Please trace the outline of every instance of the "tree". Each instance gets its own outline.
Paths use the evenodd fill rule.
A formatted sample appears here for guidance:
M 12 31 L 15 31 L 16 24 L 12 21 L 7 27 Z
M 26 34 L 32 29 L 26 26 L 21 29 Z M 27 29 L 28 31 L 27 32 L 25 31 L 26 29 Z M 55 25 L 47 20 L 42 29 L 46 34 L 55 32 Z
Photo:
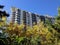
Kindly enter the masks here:
M 55 23 L 51 26 L 58 31 L 60 34 L 60 6 L 58 9 L 58 15 L 55 19 Z
M 5 29 L 6 31 L 6 23 L 7 17 L 10 15 L 5 12 L 7 11 L 2 11 L 2 10 L 4 6 L 0 5 L 0 10 L 1 8 L 0 13 L 0 40 L 3 44 L 5 41 L 5 44 L 3 45 L 7 45 L 8 43 L 6 38 L 7 38 L 4 32 Z

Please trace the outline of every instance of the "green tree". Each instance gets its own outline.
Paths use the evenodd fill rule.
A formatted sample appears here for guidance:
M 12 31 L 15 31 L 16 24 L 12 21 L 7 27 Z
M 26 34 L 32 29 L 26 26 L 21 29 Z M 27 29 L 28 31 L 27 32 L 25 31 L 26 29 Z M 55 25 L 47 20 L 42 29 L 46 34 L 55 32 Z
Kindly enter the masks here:
M 56 22 L 52 25 L 54 29 L 58 31 L 60 34 L 60 6 L 58 9 L 58 16 L 56 16 L 55 21 Z

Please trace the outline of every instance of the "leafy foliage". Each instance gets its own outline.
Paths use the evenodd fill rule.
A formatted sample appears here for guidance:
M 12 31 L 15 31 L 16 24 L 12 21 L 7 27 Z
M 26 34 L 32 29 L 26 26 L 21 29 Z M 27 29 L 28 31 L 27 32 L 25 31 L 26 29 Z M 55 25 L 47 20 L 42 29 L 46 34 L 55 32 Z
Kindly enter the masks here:
M 20 25 L 11 23 L 7 24 L 6 24 L 4 20 L 4 22 L 0 22 L 0 29 L 2 29 L 3 31 L 2 27 L 6 27 L 5 31 L 4 32 L 4 34 L 7 34 L 7 36 L 9 39 L 9 44 L 12 45 L 60 45 L 60 31 L 59 33 L 60 29 L 60 16 L 57 16 L 56 20 L 55 18 L 55 22 L 56 23 L 52 24 L 47 21 L 45 26 L 43 22 L 38 23 L 38 24 L 33 26 L 32 28 L 28 26 L 26 26 L 26 31 L 25 29 L 25 25 L 23 24 Z M 4 17 L 3 20 L 5 19 L 6 20 Z
M 24 25 L 22 23 L 21 25 L 10 23 L 7 28 L 6 33 L 8 33 L 8 34 L 11 39 L 12 41 L 13 39 L 13 43 L 15 41 L 19 44 L 21 44 L 23 41 L 25 45 L 26 43 L 28 45 L 28 43 L 32 45 L 38 45 L 38 43 L 42 45 L 45 44 L 47 45 L 50 44 L 54 45 L 52 44 L 56 45 L 54 44 L 57 43 L 58 37 L 57 37 L 59 34 L 55 29 L 50 26 L 46 27 L 44 26 L 43 22 L 40 22 L 39 25 L 34 25 L 32 28 L 28 26 L 26 27 L 26 31 L 24 31 Z M 27 41 L 25 41 L 25 40 L 26 40 Z

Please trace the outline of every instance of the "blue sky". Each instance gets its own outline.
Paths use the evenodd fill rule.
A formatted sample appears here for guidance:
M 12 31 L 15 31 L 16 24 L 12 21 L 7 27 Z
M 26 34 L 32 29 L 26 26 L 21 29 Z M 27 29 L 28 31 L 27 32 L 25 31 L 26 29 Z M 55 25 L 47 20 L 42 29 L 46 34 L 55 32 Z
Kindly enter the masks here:
M 60 0 L 0 0 L 0 4 L 5 6 L 4 9 L 5 10 L 9 13 L 11 14 L 11 7 L 14 6 L 23 10 L 27 10 L 26 11 L 35 13 L 45 15 L 47 14 L 51 16 L 56 16 L 58 12 L 57 9 L 60 5 Z

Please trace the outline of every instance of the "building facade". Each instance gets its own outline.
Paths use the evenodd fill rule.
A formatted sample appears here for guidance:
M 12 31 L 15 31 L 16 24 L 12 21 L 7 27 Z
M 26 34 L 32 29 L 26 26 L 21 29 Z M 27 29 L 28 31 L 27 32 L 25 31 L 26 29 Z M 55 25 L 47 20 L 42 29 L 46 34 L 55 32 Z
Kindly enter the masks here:
M 11 8 L 12 14 L 12 20 L 10 20 L 14 23 L 20 24 L 24 23 L 22 24 L 27 25 L 31 27 L 36 24 L 37 24 L 41 21 L 43 21 L 45 24 L 46 19 L 50 20 L 51 24 L 52 23 L 54 22 L 54 18 L 52 17 L 39 15 L 40 14 L 36 14 L 22 10 L 21 10 L 17 8 L 13 7 Z

